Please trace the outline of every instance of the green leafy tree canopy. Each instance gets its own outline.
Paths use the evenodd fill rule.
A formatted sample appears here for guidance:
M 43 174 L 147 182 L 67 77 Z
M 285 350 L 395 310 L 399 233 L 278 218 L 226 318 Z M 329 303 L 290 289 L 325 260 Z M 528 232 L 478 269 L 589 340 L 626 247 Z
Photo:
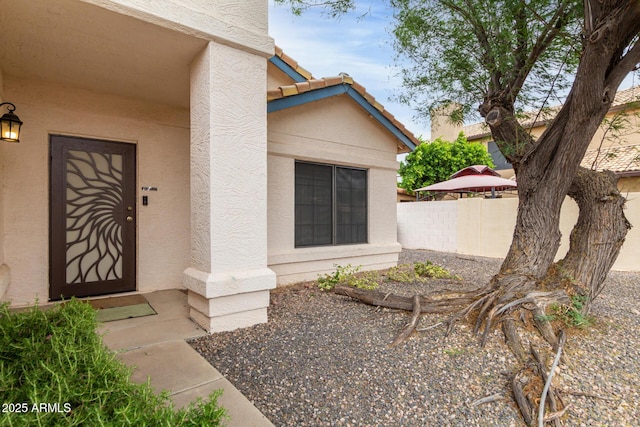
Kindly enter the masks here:
M 462 131 L 454 142 L 447 141 L 439 138 L 430 143 L 424 142 L 411 152 L 401 164 L 399 171 L 402 180 L 399 184 L 400 187 L 410 191 L 439 182 L 447 180 L 454 173 L 463 168 L 474 165 L 486 165 L 490 167 L 494 166 L 490 155 L 481 143 L 468 142 Z

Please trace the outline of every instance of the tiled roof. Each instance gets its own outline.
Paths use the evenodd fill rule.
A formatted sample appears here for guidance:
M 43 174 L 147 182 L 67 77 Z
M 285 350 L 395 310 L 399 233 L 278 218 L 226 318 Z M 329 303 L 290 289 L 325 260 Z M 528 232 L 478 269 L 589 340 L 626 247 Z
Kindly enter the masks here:
M 295 71 L 306 79 L 309 80 L 314 79 L 311 73 L 299 65 L 298 62 L 288 55 L 284 53 L 280 47 L 275 46 L 275 54 L 274 56 L 280 59 Z
M 556 114 L 560 109 L 562 105 L 558 105 L 544 110 L 540 113 L 536 112 L 526 113 L 524 119 L 521 123 L 526 128 L 530 128 L 545 125 L 554 118 Z M 618 91 L 609 110 L 616 110 L 623 106 L 633 103 L 640 103 L 640 86 L 635 86 L 625 90 Z M 468 139 L 478 139 L 490 135 L 490 131 L 488 125 L 484 122 L 480 122 L 465 126 L 464 125 L 463 132 Z
M 587 151 L 581 163 L 582 167 L 598 170 L 609 170 L 618 173 L 632 173 L 636 172 L 640 173 L 640 144 L 636 145 L 620 146 L 605 148 L 600 150 L 596 149 Z
M 276 57 L 280 59 L 299 74 L 306 77 L 306 80 L 289 85 L 280 86 L 267 92 L 267 101 L 269 102 L 329 88 L 335 88 L 341 85 L 346 85 L 345 93 L 349 93 L 348 89 L 354 90 L 359 96 L 385 119 L 412 143 L 416 146 L 420 144 L 420 140 L 416 137 L 375 99 L 364 87 L 355 81 L 348 74 L 342 73 L 338 76 L 319 78 L 314 78 L 308 71 L 303 68 L 292 58 L 282 52 L 282 49 L 276 47 Z

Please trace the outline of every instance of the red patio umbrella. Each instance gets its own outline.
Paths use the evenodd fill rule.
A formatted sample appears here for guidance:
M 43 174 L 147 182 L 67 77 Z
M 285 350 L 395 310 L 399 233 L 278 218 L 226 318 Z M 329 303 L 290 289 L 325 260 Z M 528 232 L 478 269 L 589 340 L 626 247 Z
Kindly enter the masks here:
M 485 192 L 489 191 L 494 192 L 517 188 L 517 184 L 515 181 L 503 178 L 494 170 L 484 165 L 474 165 L 463 169 L 451 175 L 449 180 L 430 185 L 416 190 L 416 192 L 426 191 L 433 192 Z

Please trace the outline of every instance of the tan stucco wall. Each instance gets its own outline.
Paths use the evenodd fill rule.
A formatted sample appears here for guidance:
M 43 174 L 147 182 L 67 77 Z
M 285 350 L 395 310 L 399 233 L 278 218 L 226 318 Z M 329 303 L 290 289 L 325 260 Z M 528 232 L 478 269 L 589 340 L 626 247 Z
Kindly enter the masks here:
M 596 132 L 588 148 L 589 149 L 596 149 L 601 146 L 604 150 L 613 147 L 640 144 L 640 119 L 638 116 L 640 109 L 627 109 L 629 110 L 611 112 L 605 117 L 609 121 L 615 121 L 616 116 L 619 118 L 622 129 L 618 131 L 613 131 L 608 128 L 607 124 L 602 124 Z
M 505 258 L 512 240 L 513 231 L 515 226 L 518 204 L 518 198 L 492 199 L 472 198 L 470 199 L 458 199 L 458 252 L 466 254 Z M 561 209 L 560 228 L 562 236 L 556 259 L 562 258 L 566 253 L 569 247 L 569 235 L 577 219 L 578 213 L 577 206 L 573 200 L 567 197 Z
M 42 302 L 48 300 L 48 215 L 49 169 L 48 156 L 49 134 L 64 134 L 133 143 L 137 144 L 138 238 L 138 288 L 142 291 L 180 287 L 183 269 L 189 264 L 189 111 L 151 104 L 38 81 L 21 80 L 5 75 L 5 96 L 19 107 L 19 116 L 24 123 L 21 143 L 3 147 L 4 175 L 3 200 L 5 204 L 4 231 L 5 261 L 11 269 L 11 280 L 6 297 L 15 304 L 30 303 L 36 296 Z M 139 188 L 144 185 L 158 187 L 159 191 L 142 193 Z M 141 206 L 141 195 L 149 195 L 149 206 Z
M 626 196 L 627 193 L 640 193 L 640 177 L 623 177 L 618 180 L 618 187 L 622 194 Z
M 257 33 L 267 33 L 268 19 L 267 20 L 268 6 L 268 2 L 261 0 L 217 0 L 213 2 L 210 0 L 172 0 L 172 2 L 180 6 L 185 6 L 194 10 L 220 19 L 231 24 L 251 30 Z
M 347 96 L 342 95 L 271 113 L 268 117 L 268 250 L 269 267 L 278 274 L 278 284 L 314 279 L 320 274 L 332 270 L 335 264 L 361 265 L 366 269 L 380 269 L 395 265 L 400 247 L 397 241 L 396 214 L 396 144 L 395 139 Z M 369 244 L 299 248 L 294 248 L 294 172 L 295 160 L 299 160 L 368 168 L 368 230 Z
M 431 135 L 430 138 L 432 142 L 438 138 L 444 139 L 443 140 L 452 142 L 456 140 L 461 130 L 461 126 L 458 124 L 451 121 L 451 113 L 455 111 L 455 109 L 460 107 L 460 105 L 456 103 L 446 104 L 430 111 L 431 127 L 430 131 Z

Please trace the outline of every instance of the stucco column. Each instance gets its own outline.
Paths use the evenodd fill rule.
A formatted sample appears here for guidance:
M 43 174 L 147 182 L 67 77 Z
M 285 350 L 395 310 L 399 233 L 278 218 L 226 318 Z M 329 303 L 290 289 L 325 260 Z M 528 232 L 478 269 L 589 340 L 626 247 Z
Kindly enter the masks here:
M 191 66 L 191 267 L 185 270 L 184 283 L 187 289 L 192 318 L 210 332 L 224 331 L 266 322 L 269 290 L 276 286 L 276 276 L 267 266 L 267 185 L 266 58 L 211 41 Z

